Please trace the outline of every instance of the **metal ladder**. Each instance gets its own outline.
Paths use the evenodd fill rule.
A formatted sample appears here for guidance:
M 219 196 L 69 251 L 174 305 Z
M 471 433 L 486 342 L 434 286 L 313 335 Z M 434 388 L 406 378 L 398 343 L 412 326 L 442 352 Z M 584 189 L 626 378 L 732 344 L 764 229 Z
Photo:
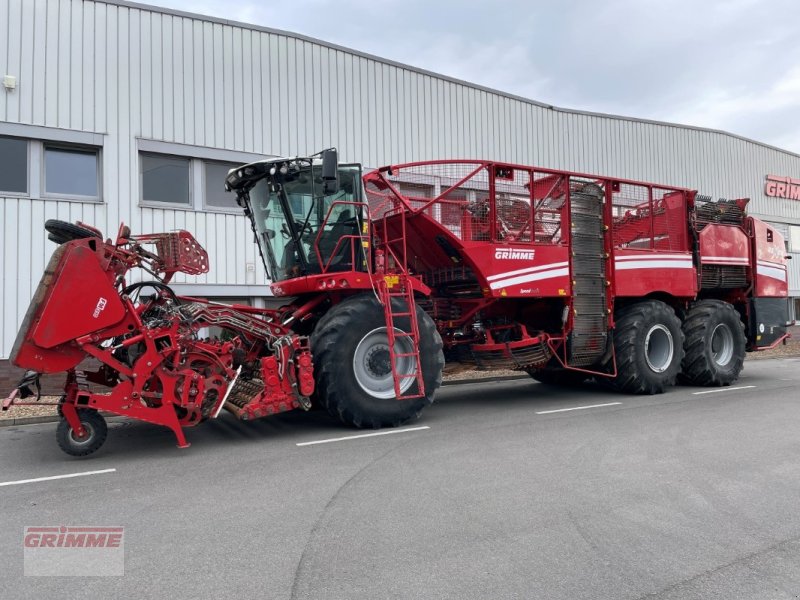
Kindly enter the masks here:
M 572 366 L 585 366 L 595 364 L 606 352 L 608 337 L 608 320 L 606 290 L 606 270 L 603 206 L 604 190 L 594 183 L 587 183 L 579 188 L 573 188 L 570 193 L 571 250 L 570 257 L 570 270 L 572 282 L 572 328 L 569 347 L 568 364 Z
M 419 398 L 425 395 L 419 348 L 419 330 L 413 291 L 405 273 L 386 275 L 380 280 L 379 291 L 384 310 L 389 346 L 389 352 L 396 399 L 401 400 Z M 412 393 L 401 394 L 402 381 L 413 378 L 417 382 L 416 392 Z M 409 339 L 412 351 L 408 352 L 398 351 L 395 347 L 397 340 Z M 398 361 L 404 358 L 409 358 L 411 370 L 406 373 L 398 373 Z M 407 318 L 410 325 L 408 333 L 396 326 L 396 320 Z M 408 388 L 413 389 L 413 385 Z

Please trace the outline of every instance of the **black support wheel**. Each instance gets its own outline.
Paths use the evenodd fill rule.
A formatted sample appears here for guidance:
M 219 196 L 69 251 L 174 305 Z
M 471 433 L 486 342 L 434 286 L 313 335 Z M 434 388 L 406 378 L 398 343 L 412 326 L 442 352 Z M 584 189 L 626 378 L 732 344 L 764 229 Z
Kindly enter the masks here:
M 81 424 L 85 431 L 84 436 L 78 436 L 70 426 L 66 419 L 62 419 L 57 426 L 56 436 L 59 447 L 68 455 L 80 457 L 88 456 L 98 450 L 106 440 L 108 428 L 104 417 L 95 410 L 89 409 L 79 409 L 78 414 Z
M 613 334 L 617 371 L 617 376 L 609 382 L 613 388 L 619 391 L 635 394 L 662 394 L 666 388 L 674 384 L 679 373 L 684 352 L 683 347 L 683 335 L 680 321 L 671 307 L 661 301 L 647 300 L 626 306 L 618 310 L 616 316 L 616 324 Z
M 48 239 L 59 245 L 77 239 L 81 239 L 93 237 L 99 237 L 97 233 L 92 230 L 79 225 L 55 219 L 50 219 L 45 222 L 44 228 L 48 233 Z
M 420 360 L 424 385 L 424 395 L 416 398 L 396 400 L 383 307 L 372 294 L 362 294 L 350 298 L 335 306 L 320 320 L 311 336 L 311 348 L 315 366 L 316 386 L 316 398 L 332 414 L 347 424 L 362 428 L 377 428 L 400 425 L 418 417 L 423 408 L 433 402 L 435 393 L 441 383 L 444 363 L 441 338 L 432 320 L 421 308 L 417 307 Z M 398 357 L 396 367 L 400 373 L 415 374 L 416 361 L 408 357 Z M 414 395 L 417 390 L 416 378 L 408 377 L 401 381 L 401 395 Z M 395 352 L 404 354 L 413 350 L 410 338 L 396 338 Z M 398 330 L 408 332 L 410 327 L 409 318 L 397 318 L 395 323 Z M 402 307 L 396 306 L 396 312 L 403 312 Z
M 726 386 L 736 381 L 743 367 L 746 349 L 745 325 L 733 305 L 723 301 L 710 299 L 697 301 L 687 313 L 683 325 L 685 354 L 679 379 L 681 383 L 699 386 Z

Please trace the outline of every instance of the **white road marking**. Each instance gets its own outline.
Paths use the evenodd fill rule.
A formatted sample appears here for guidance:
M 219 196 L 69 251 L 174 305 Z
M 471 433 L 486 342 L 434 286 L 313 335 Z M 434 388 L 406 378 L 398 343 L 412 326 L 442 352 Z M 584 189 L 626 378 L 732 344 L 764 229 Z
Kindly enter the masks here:
M 610 402 L 612 403 L 607 403 L 590 405 L 582 406 L 560 409 L 541 411 L 536 412 L 537 415 L 541 415 L 548 414 L 587 409 L 619 405 L 623 404 L 620 402 Z
M 110 469 L 107 469 L 75 473 L 60 475 L 36 478 L 13 481 L 0 482 L 0 487 L 47 481 L 85 476 L 102 474 L 116 472 L 115 467 Z
M 751 385 L 746 386 L 730 387 L 723 387 L 718 389 L 696 392 L 694 392 L 693 395 L 700 395 L 712 393 L 716 393 L 728 391 L 733 391 L 738 390 L 755 388 L 757 386 Z
M 335 438 L 298 443 L 295 445 L 299 447 L 329 443 L 364 438 L 402 433 L 424 430 L 430 429 L 430 426 L 421 426 L 402 429 L 395 429 L 371 433 Z

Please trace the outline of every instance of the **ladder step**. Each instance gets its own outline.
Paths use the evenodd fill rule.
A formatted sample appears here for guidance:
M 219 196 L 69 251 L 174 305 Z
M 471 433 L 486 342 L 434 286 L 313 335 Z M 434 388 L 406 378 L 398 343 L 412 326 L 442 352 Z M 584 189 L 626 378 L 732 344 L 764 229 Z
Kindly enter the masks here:
M 419 350 L 419 335 L 413 288 L 410 286 L 407 273 L 402 272 L 394 275 L 398 281 L 391 287 L 384 281 L 380 287 L 380 299 L 383 306 L 386 325 L 390 329 L 389 336 L 392 341 L 389 349 L 395 396 L 398 400 L 424 397 L 424 382 L 421 371 L 421 362 Z M 400 391 L 401 381 L 417 380 L 417 393 L 403 395 Z M 416 371 L 412 374 L 398 372 L 398 359 L 410 359 Z M 412 352 L 395 352 L 395 342 L 401 338 L 411 341 Z M 396 320 L 406 317 L 410 323 L 410 331 L 394 332 Z M 385 245 L 394 242 L 404 242 L 403 237 L 396 240 L 386 240 Z M 394 298 L 405 303 L 404 305 L 393 306 Z

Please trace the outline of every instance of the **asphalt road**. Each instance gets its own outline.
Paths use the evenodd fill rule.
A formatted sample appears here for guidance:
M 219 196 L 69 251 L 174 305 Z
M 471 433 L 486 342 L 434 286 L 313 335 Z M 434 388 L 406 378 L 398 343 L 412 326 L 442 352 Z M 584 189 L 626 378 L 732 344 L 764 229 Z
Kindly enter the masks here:
M 56 446 L 53 424 L 0 428 L 0 483 L 104 469 L 116 471 L 73 478 L 0 486 L 0 597 L 10 598 L 566 598 L 770 598 L 799 598 L 800 586 L 800 358 L 749 362 L 737 387 L 712 391 L 682 386 L 656 397 L 617 396 L 596 388 L 562 389 L 526 381 L 448 386 L 414 426 L 426 429 L 305 446 L 298 444 L 363 433 L 342 428 L 321 413 L 291 414 L 245 425 L 227 417 L 190 431 L 191 449 L 177 450 L 168 431 L 128 421 L 112 424 L 106 446 L 94 457 L 82 460 L 65 457 Z M 123 525 L 125 529 L 125 575 L 121 577 L 23 577 L 22 534 L 25 525 Z

